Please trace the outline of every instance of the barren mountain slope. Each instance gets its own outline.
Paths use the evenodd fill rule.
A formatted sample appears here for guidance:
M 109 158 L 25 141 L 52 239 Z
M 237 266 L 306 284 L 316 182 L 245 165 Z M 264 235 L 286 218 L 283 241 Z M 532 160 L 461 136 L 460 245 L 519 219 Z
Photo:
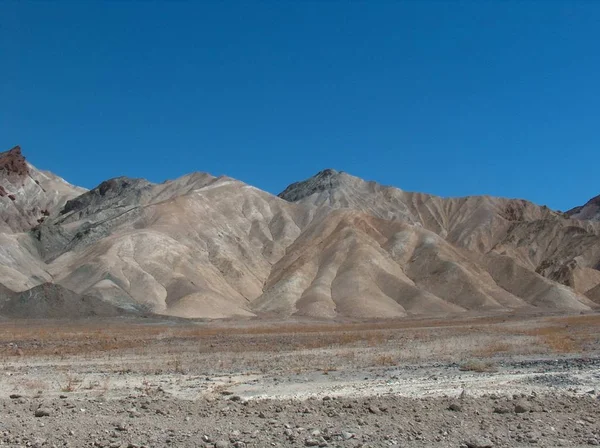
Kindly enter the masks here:
M 600 224 L 565 218 L 562 214 L 526 201 L 480 196 L 448 199 L 420 193 L 405 192 L 393 187 L 387 187 L 333 170 L 326 170 L 307 180 L 293 184 L 280 194 L 282 198 L 306 205 L 318 205 L 325 208 L 359 210 L 384 219 L 399 220 L 417 225 L 434 232 L 453 245 L 475 253 L 486 254 L 496 253 L 508 256 L 521 266 L 584 293 L 600 282 Z M 321 208 L 318 213 L 324 213 Z
M 47 272 L 30 237 L 25 233 L 58 212 L 66 201 L 79 195 L 87 190 L 69 184 L 62 179 L 48 172 L 38 170 L 27 162 L 18 146 L 8 151 L 0 153 L 0 283 L 13 290 L 25 290 L 46 281 L 51 281 L 51 277 Z
M 28 230 L 44 220 L 52 211 L 61 206 L 68 200 L 81 194 L 87 190 L 72 185 L 51 173 L 38 170 L 27 162 L 23 156 L 20 147 L 16 146 L 12 150 L 0 153 L 0 232 L 7 233 L 19 232 Z
M 492 254 L 481 254 L 454 247 L 434 232 L 400 221 L 383 220 L 358 211 L 341 209 L 333 212 L 321 220 L 315 220 L 287 251 L 285 257 L 276 264 L 265 287 L 265 293 L 253 303 L 254 310 L 287 316 L 294 315 L 334 318 L 340 316 L 363 318 L 400 317 L 409 314 L 444 314 L 472 310 L 501 310 L 537 307 L 543 309 L 588 310 L 595 307 L 594 303 L 570 289 L 549 280 L 521 266 L 510 258 Z
M 524 302 L 495 287 L 490 279 L 486 282 L 478 279 L 480 272 L 435 234 L 403 222 L 382 220 L 360 212 L 349 210 L 338 210 L 313 223 L 288 250 L 285 257 L 275 265 L 263 296 L 255 302 L 254 309 L 288 315 L 294 314 L 332 318 L 340 315 L 371 318 L 384 317 L 399 317 L 407 314 L 450 313 L 470 309 L 503 308 L 494 296 L 508 306 L 523 306 Z
M 600 195 L 589 200 L 585 205 L 576 207 L 566 212 L 566 216 L 567 215 L 574 219 L 585 220 L 600 221 Z
M 253 316 L 248 303 L 261 294 L 272 265 L 283 255 L 285 248 L 299 236 L 302 219 L 300 207 L 232 179 L 196 173 L 170 182 L 154 185 L 144 181 L 121 178 L 106 182 L 66 205 L 59 216 L 42 224 L 36 232 L 41 251 L 50 263 L 48 268 L 56 281 L 74 291 L 108 299 L 112 297 L 118 303 L 140 303 L 157 312 L 187 317 L 208 317 Z

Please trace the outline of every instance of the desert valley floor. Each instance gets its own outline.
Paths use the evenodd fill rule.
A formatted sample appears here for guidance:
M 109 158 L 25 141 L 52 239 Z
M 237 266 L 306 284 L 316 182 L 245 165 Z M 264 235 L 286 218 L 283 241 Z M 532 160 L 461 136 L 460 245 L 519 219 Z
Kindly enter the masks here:
M 295 447 L 308 446 L 337 447 L 438 446 L 442 447 L 591 446 L 600 444 L 600 315 L 593 313 L 567 315 L 476 315 L 450 319 L 411 319 L 371 322 L 265 321 L 223 321 L 203 322 L 156 318 L 69 321 L 31 320 L 5 320 L 0 328 L 2 371 L 0 383 L 0 445 L 18 447 Z

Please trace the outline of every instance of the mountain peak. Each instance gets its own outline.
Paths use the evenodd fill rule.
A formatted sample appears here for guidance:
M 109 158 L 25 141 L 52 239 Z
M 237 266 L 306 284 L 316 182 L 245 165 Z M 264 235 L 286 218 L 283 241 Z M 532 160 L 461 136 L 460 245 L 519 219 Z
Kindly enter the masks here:
M 330 168 L 321 171 L 312 177 L 302 181 L 296 182 L 290 185 L 282 192 L 278 196 L 281 198 L 290 202 L 294 202 L 310 196 L 314 193 L 332 189 L 340 185 L 340 175 L 344 173 Z
M 575 219 L 600 221 L 600 195 L 590 199 L 585 205 L 576 207 L 566 212 L 568 216 Z
M 314 177 L 329 177 L 334 176 L 341 173 L 334 169 L 328 168 L 326 169 L 325 169 L 316 174 Z
M 24 156 L 22 155 L 20 146 L 16 146 L 11 149 L 7 151 L 0 153 L 0 169 L 4 174 L 9 175 L 14 174 L 18 176 L 25 176 L 29 173 L 29 169 Z
M 108 200 L 114 206 L 114 202 L 127 203 L 134 201 L 145 190 L 151 187 L 153 184 L 145 179 L 133 178 L 123 176 L 110 179 L 103 182 L 93 189 L 81 195 L 67 201 L 60 213 L 62 215 L 74 211 L 83 209 L 93 204 L 97 206 Z

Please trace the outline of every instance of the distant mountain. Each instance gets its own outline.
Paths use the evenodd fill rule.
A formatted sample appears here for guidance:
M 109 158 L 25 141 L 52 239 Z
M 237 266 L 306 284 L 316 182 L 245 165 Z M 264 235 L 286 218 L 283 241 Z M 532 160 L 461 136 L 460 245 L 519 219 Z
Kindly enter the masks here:
M 0 197 L 0 221 L 6 224 L 0 231 L 0 283 L 15 291 L 23 291 L 50 281 L 87 300 L 135 311 L 142 309 L 173 316 L 205 318 L 239 318 L 304 316 L 319 318 L 383 318 L 416 315 L 448 315 L 474 311 L 587 311 L 600 307 L 600 223 L 574 219 L 526 201 L 480 196 L 446 199 L 426 194 L 407 192 L 329 169 L 289 186 L 278 197 L 233 179 L 198 172 L 157 185 L 142 179 L 119 178 L 108 180 L 88 192 L 47 173 L 57 192 L 51 201 L 31 187 L 13 198 Z M 0 182 L 19 194 L 12 179 L 38 178 L 32 166 L 9 162 L 11 168 L 0 172 Z M 44 206 L 43 220 L 32 212 L 18 214 L 11 208 L 17 201 Z M 20 150 L 9 157 L 15 162 L 22 158 Z
M 589 200 L 585 205 L 576 207 L 566 212 L 567 215 L 574 219 L 600 221 L 600 195 Z

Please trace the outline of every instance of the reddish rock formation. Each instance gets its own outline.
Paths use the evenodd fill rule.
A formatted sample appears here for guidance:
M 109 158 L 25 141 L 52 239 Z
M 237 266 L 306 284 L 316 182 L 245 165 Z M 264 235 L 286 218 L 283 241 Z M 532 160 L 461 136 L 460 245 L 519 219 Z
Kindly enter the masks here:
M 0 153 L 0 171 L 4 171 L 6 175 L 7 174 L 13 174 L 17 175 L 21 177 L 25 176 L 29 174 L 29 170 L 27 164 L 19 146 L 15 146 L 15 147 L 8 151 Z

